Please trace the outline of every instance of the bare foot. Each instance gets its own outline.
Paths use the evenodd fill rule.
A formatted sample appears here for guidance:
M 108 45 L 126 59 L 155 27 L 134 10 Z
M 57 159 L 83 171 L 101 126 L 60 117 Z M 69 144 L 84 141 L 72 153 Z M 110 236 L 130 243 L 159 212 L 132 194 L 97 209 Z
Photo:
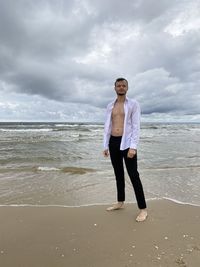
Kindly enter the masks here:
M 112 211 L 122 209 L 124 207 L 124 203 L 123 202 L 119 202 L 115 204 L 113 204 L 113 206 L 107 208 L 106 210 L 108 211 Z
M 138 215 L 136 219 L 137 222 L 142 222 L 146 220 L 147 216 L 148 216 L 147 211 L 146 209 L 141 209 L 139 214 Z

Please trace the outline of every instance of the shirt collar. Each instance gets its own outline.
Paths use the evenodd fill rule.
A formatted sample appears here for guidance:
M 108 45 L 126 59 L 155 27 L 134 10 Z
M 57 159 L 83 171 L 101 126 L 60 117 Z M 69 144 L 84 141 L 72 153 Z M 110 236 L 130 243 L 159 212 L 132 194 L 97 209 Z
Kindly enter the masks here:
M 115 98 L 111 103 L 113 106 L 114 104 L 117 100 L 117 98 Z M 125 102 L 128 102 L 129 100 L 129 99 L 126 95 Z

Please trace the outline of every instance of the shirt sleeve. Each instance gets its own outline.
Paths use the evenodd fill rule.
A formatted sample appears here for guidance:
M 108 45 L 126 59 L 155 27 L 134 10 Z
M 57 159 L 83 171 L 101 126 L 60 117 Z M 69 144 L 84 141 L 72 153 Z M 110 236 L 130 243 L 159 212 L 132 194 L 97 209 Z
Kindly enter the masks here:
M 130 148 L 134 149 L 138 149 L 137 148 L 139 141 L 140 127 L 140 123 L 141 111 L 139 103 L 136 101 L 133 106 L 132 119 L 131 117 L 132 128 L 132 132 Z
M 110 131 L 110 122 L 111 124 L 110 117 L 110 106 L 109 103 L 106 109 L 105 120 L 104 129 L 103 144 L 104 150 L 108 149 L 109 147 Z

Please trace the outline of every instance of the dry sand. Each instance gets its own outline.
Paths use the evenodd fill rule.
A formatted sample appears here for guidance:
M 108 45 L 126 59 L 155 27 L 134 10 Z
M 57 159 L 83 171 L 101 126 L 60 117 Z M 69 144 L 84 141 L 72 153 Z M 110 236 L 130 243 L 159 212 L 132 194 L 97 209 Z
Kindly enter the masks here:
M 58 207 L 18 207 L 4 206 L 0 207 L 0 267 L 114 267 L 126 267 L 130 266 L 153 267 L 159 266 L 166 267 L 200 267 L 200 207 L 179 204 L 166 200 L 148 201 L 149 216 L 146 222 L 139 223 L 134 220 L 138 212 L 136 204 L 127 204 L 123 210 L 108 212 L 105 211 L 106 206 L 94 206 L 74 208 Z

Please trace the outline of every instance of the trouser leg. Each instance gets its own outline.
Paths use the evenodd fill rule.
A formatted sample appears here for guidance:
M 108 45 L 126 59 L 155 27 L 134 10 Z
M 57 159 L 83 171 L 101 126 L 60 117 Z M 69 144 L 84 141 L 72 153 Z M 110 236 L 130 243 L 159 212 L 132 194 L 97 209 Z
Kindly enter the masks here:
M 121 150 L 120 152 L 120 144 L 121 140 L 118 138 L 113 138 L 111 137 L 109 145 L 110 156 L 116 179 L 117 193 L 117 198 L 118 202 L 122 202 L 125 201 L 125 182 L 124 175 L 123 158 L 123 154 Z
M 144 194 L 143 187 L 141 182 L 139 173 L 137 169 L 137 154 L 132 158 L 127 158 L 128 149 L 127 149 L 123 151 L 124 160 L 126 165 L 127 171 L 134 189 L 135 194 L 137 202 L 139 209 L 145 209 L 146 207 L 146 203 Z

